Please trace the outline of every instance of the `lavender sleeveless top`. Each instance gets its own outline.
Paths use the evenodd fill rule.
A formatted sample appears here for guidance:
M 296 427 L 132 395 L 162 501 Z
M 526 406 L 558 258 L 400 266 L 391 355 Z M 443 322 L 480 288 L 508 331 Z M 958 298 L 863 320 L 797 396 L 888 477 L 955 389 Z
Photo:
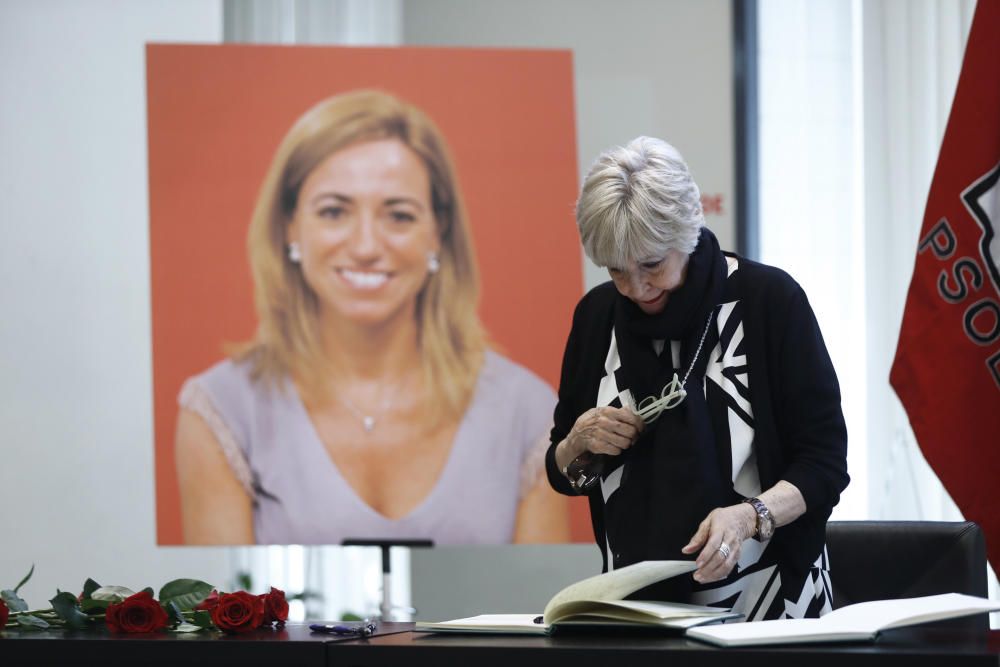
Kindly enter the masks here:
M 339 544 L 345 539 L 430 539 L 436 544 L 487 544 L 512 542 L 519 499 L 544 473 L 544 459 L 556 396 L 549 386 L 528 370 L 495 353 L 488 351 L 471 401 L 455 435 L 451 451 L 435 487 L 408 515 L 396 520 L 386 518 L 367 505 L 347 483 L 323 446 L 293 384 L 287 380 L 281 389 L 250 381 L 248 365 L 224 361 L 185 382 L 178 399 L 181 406 L 200 415 L 214 434 L 236 476 L 254 500 L 253 523 L 257 544 Z

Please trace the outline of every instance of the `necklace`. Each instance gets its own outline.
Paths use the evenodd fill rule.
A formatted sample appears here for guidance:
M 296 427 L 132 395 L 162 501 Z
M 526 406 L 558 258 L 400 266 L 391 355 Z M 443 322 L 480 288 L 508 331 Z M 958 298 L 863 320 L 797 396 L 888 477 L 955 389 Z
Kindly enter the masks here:
M 377 424 L 377 420 L 383 416 L 389 409 L 393 401 L 393 395 L 387 396 L 377 412 L 370 414 L 366 414 L 344 395 L 339 394 L 335 394 L 336 398 L 360 421 L 363 428 L 366 433 L 371 433 Z
M 646 424 L 652 423 L 666 410 L 671 409 L 682 403 L 687 394 L 685 387 L 688 379 L 698 359 L 712 321 L 715 311 L 714 307 L 709 314 L 695 354 L 683 379 L 679 381 L 676 371 L 673 375 L 672 380 L 665 385 L 659 397 L 655 396 L 648 396 L 640 402 L 634 411 Z

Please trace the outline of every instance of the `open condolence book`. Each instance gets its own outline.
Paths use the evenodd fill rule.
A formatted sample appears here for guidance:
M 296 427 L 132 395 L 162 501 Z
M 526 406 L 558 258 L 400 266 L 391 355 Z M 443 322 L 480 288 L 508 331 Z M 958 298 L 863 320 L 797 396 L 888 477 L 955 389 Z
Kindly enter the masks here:
M 880 631 L 999 610 L 1000 603 L 983 598 L 953 593 L 913 598 L 873 601 L 845 606 L 817 619 L 790 619 L 730 624 L 713 627 L 692 628 L 686 632 L 687 636 L 721 646 L 739 646 L 825 642 L 872 641 Z
M 566 587 L 550 600 L 541 617 L 530 614 L 484 615 L 436 623 L 416 623 L 416 631 L 472 633 L 549 634 L 563 626 L 631 626 L 682 629 L 686 636 L 721 646 L 740 646 L 823 642 L 872 641 L 880 631 L 1000 610 L 1000 602 L 978 597 L 954 593 L 913 598 L 864 602 L 840 608 L 818 619 L 790 619 L 744 623 L 718 623 L 742 616 L 722 609 L 672 603 L 626 600 L 622 598 L 653 583 L 694 571 L 693 561 L 644 561 L 621 569 L 592 577 Z
M 417 623 L 415 629 L 419 631 L 472 633 L 549 634 L 557 628 L 577 625 L 604 626 L 633 626 L 683 629 L 741 616 L 723 609 L 684 604 L 647 601 L 623 600 L 626 596 L 656 582 L 695 571 L 696 567 L 693 561 L 644 561 L 574 583 L 560 591 L 548 602 L 541 617 L 536 614 L 490 614 L 436 623 Z

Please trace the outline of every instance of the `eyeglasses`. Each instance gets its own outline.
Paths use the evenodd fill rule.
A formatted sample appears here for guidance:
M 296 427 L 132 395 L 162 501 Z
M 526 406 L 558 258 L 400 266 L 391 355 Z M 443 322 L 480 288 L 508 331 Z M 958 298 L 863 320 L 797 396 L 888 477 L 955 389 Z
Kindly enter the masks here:
M 682 382 L 678 380 L 677 374 L 674 373 L 672 380 L 665 385 L 659 396 L 646 396 L 633 411 L 648 425 L 655 422 L 663 412 L 674 408 L 686 398 L 687 393 Z M 685 374 L 685 383 L 688 378 Z
M 332 624 L 312 624 L 308 627 L 314 632 L 329 634 L 334 634 L 340 636 L 354 636 L 362 638 L 367 638 L 373 636 L 376 632 L 378 628 L 378 622 L 374 619 L 366 619 L 360 622 Z

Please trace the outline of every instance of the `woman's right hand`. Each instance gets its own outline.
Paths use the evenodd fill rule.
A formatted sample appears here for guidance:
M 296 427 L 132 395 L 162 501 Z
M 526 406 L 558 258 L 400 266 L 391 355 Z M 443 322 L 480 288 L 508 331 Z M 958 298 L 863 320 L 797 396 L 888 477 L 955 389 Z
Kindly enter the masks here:
M 561 470 L 577 457 L 587 452 L 617 456 L 632 445 L 643 430 L 644 424 L 640 417 L 627 408 L 617 408 L 609 406 L 590 408 L 578 417 L 569 433 L 557 450 L 557 463 Z

